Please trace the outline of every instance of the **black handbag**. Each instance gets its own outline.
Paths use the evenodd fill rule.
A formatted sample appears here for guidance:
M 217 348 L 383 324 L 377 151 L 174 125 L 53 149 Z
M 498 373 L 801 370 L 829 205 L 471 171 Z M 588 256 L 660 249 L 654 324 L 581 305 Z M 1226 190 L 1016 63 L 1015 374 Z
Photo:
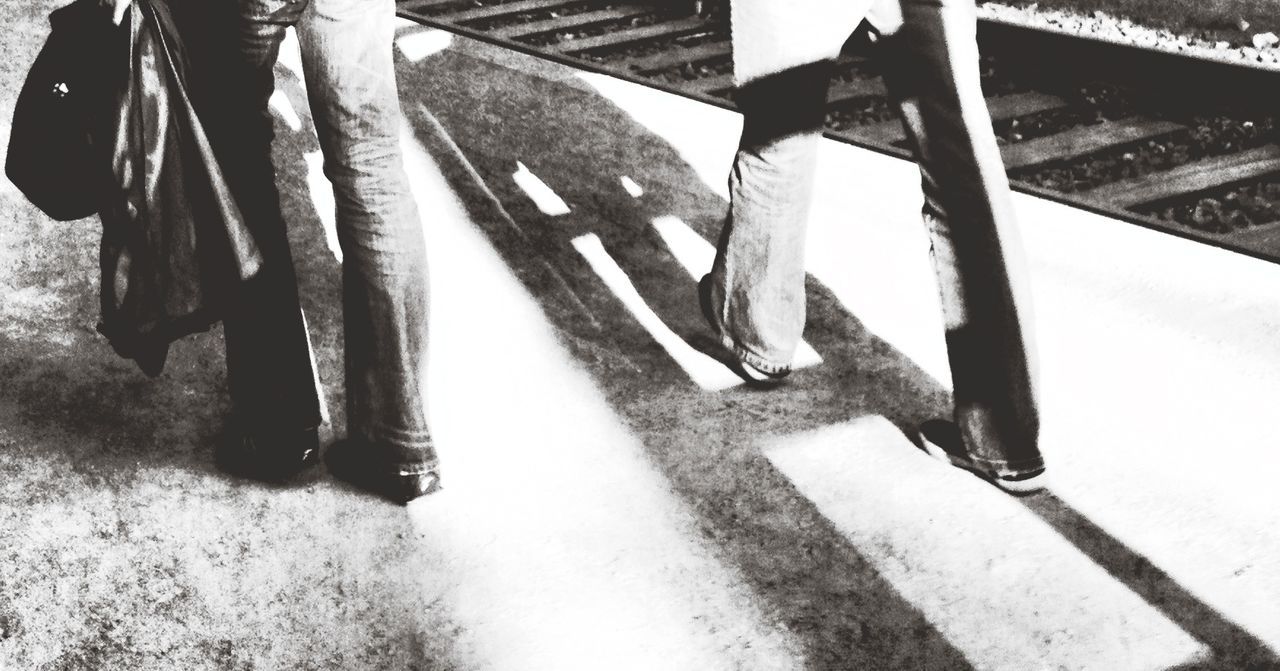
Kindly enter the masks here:
M 16 101 L 6 162 L 6 174 L 31 202 L 52 218 L 65 221 L 90 216 L 98 211 L 111 174 L 106 150 L 94 146 L 95 126 L 109 117 L 111 88 L 117 83 L 120 74 L 109 69 L 113 60 L 102 57 L 120 40 L 121 31 L 111 23 L 109 12 L 95 0 L 79 0 L 50 14 L 51 32 L 32 66 Z

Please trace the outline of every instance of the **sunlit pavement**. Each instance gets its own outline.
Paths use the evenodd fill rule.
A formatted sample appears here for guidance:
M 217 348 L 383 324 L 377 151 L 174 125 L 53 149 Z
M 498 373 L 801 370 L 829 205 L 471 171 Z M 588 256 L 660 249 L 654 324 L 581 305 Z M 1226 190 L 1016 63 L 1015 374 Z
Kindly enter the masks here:
M 402 509 L 344 487 L 319 470 L 284 488 L 237 481 L 212 468 L 211 448 L 226 411 L 220 333 L 192 337 L 175 349 L 164 376 L 153 382 L 116 358 L 91 328 L 96 318 L 96 221 L 58 224 L 45 220 L 5 183 L 0 246 L 0 669 L 1093 669 L 1280 668 L 1280 511 L 1270 418 L 1280 384 L 1272 343 L 1280 321 L 1280 268 L 1026 197 L 1017 200 L 1033 278 L 1051 492 L 1019 500 L 924 456 L 906 437 L 919 420 L 948 414 L 947 371 L 912 165 L 830 142 L 824 148 L 810 241 L 810 319 L 797 373 L 782 390 L 750 392 L 713 358 L 694 292 L 725 207 L 724 179 L 740 122 L 735 115 L 600 76 L 583 74 L 405 24 L 397 46 L 405 121 L 404 147 L 429 242 L 433 295 L 430 411 L 445 470 L 445 491 Z M 325 439 L 342 433 L 341 323 L 333 221 L 295 57 L 288 49 L 278 72 L 279 166 L 308 316 L 332 419 Z M 29 62 L 36 38 L 14 39 L 12 62 Z M 34 27 L 47 8 L 21 11 Z M 9 67 L 7 92 L 23 74 Z

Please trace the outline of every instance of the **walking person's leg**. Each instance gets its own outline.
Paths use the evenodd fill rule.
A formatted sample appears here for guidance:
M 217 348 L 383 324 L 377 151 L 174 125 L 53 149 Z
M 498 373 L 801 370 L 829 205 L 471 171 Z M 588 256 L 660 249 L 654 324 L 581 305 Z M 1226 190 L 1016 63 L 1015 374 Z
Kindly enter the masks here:
M 720 237 L 713 268 L 699 285 L 700 300 L 709 322 L 737 359 L 740 374 L 757 383 L 773 383 L 788 373 L 805 324 L 804 246 L 829 74 L 828 64 L 822 63 L 774 75 L 744 86 L 735 98 L 744 116 L 743 132 L 729 178 L 730 210 Z
M 438 485 L 437 460 L 427 422 L 426 389 L 428 294 L 425 242 L 418 211 L 403 167 L 399 141 L 401 117 L 393 63 L 394 0 L 313 0 L 297 25 L 307 88 L 324 158 L 324 170 L 335 191 L 338 234 L 344 257 L 343 276 L 348 439 L 331 448 L 327 462 L 338 477 L 403 502 L 433 491 Z
M 1039 421 L 1035 374 L 1035 354 L 1030 332 L 1030 307 L 1024 262 L 1007 179 L 981 90 L 974 4 L 965 0 L 902 0 L 903 27 L 882 42 L 886 81 L 904 116 L 920 166 L 925 199 L 924 217 L 932 243 L 931 252 L 940 290 L 955 397 L 955 425 L 931 423 L 924 434 L 936 457 L 945 452 L 951 462 L 977 471 L 1011 492 L 1032 491 L 1041 487 L 1044 465 L 1038 446 Z
M 265 259 L 259 274 L 241 287 L 224 319 L 229 386 L 233 407 L 233 425 L 219 451 L 219 461 L 229 469 L 272 479 L 286 477 L 312 462 L 317 454 L 316 429 L 321 421 L 320 403 L 309 339 L 299 302 L 296 279 L 271 158 L 274 125 L 267 105 L 274 88 L 273 70 L 287 27 L 297 19 L 306 4 L 284 0 L 242 1 L 234 14 L 221 3 L 210 3 L 202 16 L 217 24 L 198 28 L 233 33 L 222 40 L 205 39 L 200 64 L 202 86 L 210 86 L 203 97 L 211 140 L 238 203 Z

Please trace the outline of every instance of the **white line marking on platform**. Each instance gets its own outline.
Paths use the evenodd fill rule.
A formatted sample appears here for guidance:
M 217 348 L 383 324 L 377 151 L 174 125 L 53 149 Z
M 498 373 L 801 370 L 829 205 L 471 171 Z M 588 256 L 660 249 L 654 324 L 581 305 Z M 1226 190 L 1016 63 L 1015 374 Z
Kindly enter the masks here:
M 425 29 L 397 37 L 395 43 L 404 57 L 411 62 L 417 63 L 430 56 L 448 49 L 453 44 L 453 35 L 445 31 L 434 29 Z
M 595 234 L 586 234 L 576 238 L 571 242 L 604 283 L 627 308 L 638 321 L 698 386 L 707 390 L 718 391 L 742 384 L 742 380 L 721 363 L 696 350 L 670 329 L 642 298 L 625 272 L 608 253 L 600 239 Z
M 623 175 L 620 179 L 620 181 L 624 189 L 634 198 L 639 198 L 643 196 L 644 192 L 643 188 L 628 176 Z
M 331 184 L 323 173 L 323 157 L 320 151 L 306 152 L 303 157 L 306 164 L 306 182 L 316 214 L 323 227 L 327 245 L 336 260 L 341 263 L 344 257 L 338 240 L 336 226 L 336 205 Z
M 561 197 L 526 166 L 521 162 L 517 162 L 518 170 L 511 176 L 515 182 L 534 203 L 541 212 L 549 216 L 562 216 L 572 211 Z
M 289 99 L 287 94 L 280 88 L 276 88 L 273 92 L 269 100 L 269 106 L 288 127 L 295 132 L 303 130 L 303 123 L 301 118 Z

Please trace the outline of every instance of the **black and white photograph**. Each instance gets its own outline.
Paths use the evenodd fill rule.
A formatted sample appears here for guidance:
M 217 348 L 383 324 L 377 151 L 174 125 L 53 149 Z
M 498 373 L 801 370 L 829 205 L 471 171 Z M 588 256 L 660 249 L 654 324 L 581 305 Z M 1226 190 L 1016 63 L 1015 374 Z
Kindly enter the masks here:
M 6 26 L 0 48 L 0 671 L 1280 671 L 1280 0 L 2 0 Z

